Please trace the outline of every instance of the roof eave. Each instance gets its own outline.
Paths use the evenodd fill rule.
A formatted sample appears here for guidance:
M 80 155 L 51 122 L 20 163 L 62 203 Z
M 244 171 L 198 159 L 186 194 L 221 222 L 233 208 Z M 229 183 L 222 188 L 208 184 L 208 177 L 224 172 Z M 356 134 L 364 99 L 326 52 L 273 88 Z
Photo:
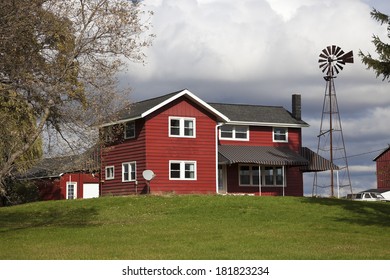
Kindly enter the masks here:
M 105 123 L 101 125 L 98 126 L 98 128 L 101 128 L 110 126 L 119 124 L 128 122 L 143 118 L 142 115 L 138 115 L 140 116 L 136 116 L 131 118 L 123 119 L 116 121 Z
M 296 128 L 309 127 L 310 125 L 306 123 L 299 124 L 289 123 L 275 123 L 261 122 L 257 122 L 239 121 L 230 121 L 225 124 L 234 125 L 238 125 L 257 126 L 278 127 L 285 127 Z

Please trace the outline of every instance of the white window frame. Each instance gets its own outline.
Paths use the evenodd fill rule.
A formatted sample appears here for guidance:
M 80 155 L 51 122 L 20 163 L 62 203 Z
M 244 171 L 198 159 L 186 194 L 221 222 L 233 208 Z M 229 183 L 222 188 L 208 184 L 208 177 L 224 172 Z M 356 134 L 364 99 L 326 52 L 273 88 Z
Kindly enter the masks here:
M 73 199 L 77 199 L 77 182 L 72 182 L 68 181 L 67 183 L 66 181 L 66 199 L 68 200 Z M 69 198 L 69 186 L 70 186 L 73 185 L 73 198 Z
M 128 162 L 122 163 L 122 182 L 132 182 L 136 181 L 137 172 L 136 171 L 136 162 L 134 161 L 130 162 Z M 129 178 L 127 179 L 125 179 L 125 168 L 126 164 L 128 166 L 128 170 L 129 176 L 128 174 Z M 131 175 L 134 174 L 134 176 Z
M 197 180 L 197 162 L 195 161 L 186 161 L 174 160 L 170 160 L 169 163 L 169 180 L 184 180 L 193 181 Z M 186 178 L 185 176 L 186 171 L 185 168 L 186 164 L 190 164 L 194 166 L 194 171 L 193 169 L 194 174 L 194 178 Z M 180 170 L 179 168 L 180 173 L 180 177 L 179 178 L 173 177 L 171 175 L 171 170 L 172 164 L 179 164 L 180 166 Z
M 184 117 L 170 116 L 168 122 L 168 127 L 169 137 L 173 137 L 190 138 L 196 138 L 196 118 L 188 117 Z M 179 135 L 173 134 L 171 132 L 171 120 L 179 120 Z M 193 125 L 193 135 L 185 135 L 185 121 L 192 121 Z
M 113 166 L 106 166 L 105 169 L 105 179 L 107 180 L 111 180 L 115 178 L 115 167 Z M 113 171 L 108 171 L 108 170 L 112 170 Z
M 124 124 L 124 139 L 131 139 L 135 138 L 135 130 L 136 132 L 135 125 L 135 121 L 129 121 Z M 132 125 L 132 129 L 131 127 L 132 132 L 132 136 L 127 136 L 128 126 L 128 125 Z
M 273 127 L 272 134 L 273 142 L 277 142 L 286 143 L 288 142 L 288 128 L 282 127 Z M 285 131 L 285 140 L 281 140 L 275 139 L 275 136 L 278 135 L 283 135 L 279 133 L 275 133 L 276 128 L 277 129 L 284 129 Z
M 225 140 L 245 141 L 249 141 L 249 130 L 250 132 L 249 126 L 235 125 L 231 125 L 227 124 L 220 127 L 219 132 L 219 138 Z M 224 126 L 228 126 L 232 128 L 232 137 L 224 137 L 222 136 L 223 128 Z M 245 128 L 246 130 L 246 138 L 237 138 L 237 128 Z
M 286 172 L 284 170 L 283 166 L 260 166 L 260 178 L 261 186 L 266 187 L 283 187 L 284 185 L 285 180 L 286 176 Z M 258 187 L 260 183 L 254 183 L 253 177 L 254 177 L 252 172 L 255 168 L 256 172 L 259 168 L 259 166 L 258 165 L 250 164 L 240 164 L 238 169 L 239 185 L 241 187 Z M 250 183 L 248 184 L 243 184 L 241 181 L 241 176 L 240 172 L 242 166 L 248 166 L 249 168 Z M 265 184 L 266 180 L 266 169 L 270 169 L 268 168 L 272 168 L 273 185 Z M 282 184 L 277 184 L 277 169 L 281 169 L 282 171 Z

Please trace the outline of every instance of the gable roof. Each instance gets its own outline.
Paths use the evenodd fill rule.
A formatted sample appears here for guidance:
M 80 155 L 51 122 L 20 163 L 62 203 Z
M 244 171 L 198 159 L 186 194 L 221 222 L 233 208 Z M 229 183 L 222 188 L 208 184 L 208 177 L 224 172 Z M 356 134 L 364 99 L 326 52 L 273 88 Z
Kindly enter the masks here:
M 34 166 L 22 174 L 18 174 L 17 177 L 19 179 L 30 179 L 49 178 L 53 178 L 60 177 L 66 173 L 92 173 L 100 171 L 100 151 L 99 146 L 94 146 L 82 154 L 62 156 L 41 159 L 34 164 Z
M 372 160 L 375 161 L 381 157 L 383 155 L 390 150 L 390 144 L 389 147 L 385 149 L 377 156 Z
M 305 122 L 294 118 L 290 112 L 280 106 L 268 106 L 254 105 L 234 104 L 212 103 L 207 103 L 192 93 L 188 89 L 184 89 L 154 98 L 134 103 L 128 108 L 124 109 L 118 113 L 116 121 L 106 123 L 100 126 L 103 127 L 143 118 L 170 103 L 183 96 L 188 98 L 209 112 L 216 116 L 218 120 L 225 123 L 234 124 L 273 126 L 300 127 L 310 126 Z
M 179 98 L 185 96 L 205 109 L 217 117 L 218 120 L 226 122 L 230 119 L 204 101 L 199 98 L 188 90 L 184 89 L 179 91 L 178 91 L 154 98 L 134 103 L 129 108 L 124 110 L 118 114 L 119 121 L 103 124 L 102 127 L 118 123 L 121 123 L 142 118 L 143 118 Z
M 246 124 L 251 125 L 274 126 L 276 125 L 281 126 L 290 126 L 303 127 L 309 125 L 305 122 L 294 118 L 291 113 L 281 106 L 266 106 L 256 105 L 234 104 L 210 103 L 211 107 L 212 106 L 225 115 L 229 117 L 231 124 Z

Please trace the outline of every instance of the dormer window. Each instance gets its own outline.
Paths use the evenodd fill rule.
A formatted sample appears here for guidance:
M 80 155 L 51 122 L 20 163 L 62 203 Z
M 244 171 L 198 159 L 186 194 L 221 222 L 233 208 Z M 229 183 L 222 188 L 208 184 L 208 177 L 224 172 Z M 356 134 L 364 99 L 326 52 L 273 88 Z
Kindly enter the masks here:
M 232 140 L 249 140 L 249 127 L 247 126 L 241 126 L 227 125 L 223 125 L 220 130 L 220 137 L 221 139 Z
M 288 129 L 286 128 L 280 128 L 274 127 L 273 130 L 273 142 L 288 142 Z

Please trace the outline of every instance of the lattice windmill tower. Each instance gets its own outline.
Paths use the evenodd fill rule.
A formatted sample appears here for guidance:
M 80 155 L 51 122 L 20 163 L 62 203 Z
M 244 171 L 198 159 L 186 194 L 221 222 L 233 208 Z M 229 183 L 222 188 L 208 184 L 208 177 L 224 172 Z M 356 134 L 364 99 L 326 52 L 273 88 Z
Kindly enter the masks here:
M 321 121 L 320 130 L 318 137 L 318 142 L 317 153 L 322 156 L 329 159 L 332 164 L 329 172 L 315 173 L 313 183 L 313 196 L 319 195 L 319 190 L 322 195 L 328 190 L 331 190 L 328 194 L 332 197 L 336 196 L 335 187 L 339 198 L 341 189 L 349 188 L 346 190 L 352 193 L 352 188 L 349 171 L 344 139 L 335 88 L 334 80 L 346 63 L 353 63 L 353 51 L 346 53 L 337 46 L 333 45 L 324 48 L 319 56 L 319 67 L 325 75 L 324 77 L 326 84 Z

